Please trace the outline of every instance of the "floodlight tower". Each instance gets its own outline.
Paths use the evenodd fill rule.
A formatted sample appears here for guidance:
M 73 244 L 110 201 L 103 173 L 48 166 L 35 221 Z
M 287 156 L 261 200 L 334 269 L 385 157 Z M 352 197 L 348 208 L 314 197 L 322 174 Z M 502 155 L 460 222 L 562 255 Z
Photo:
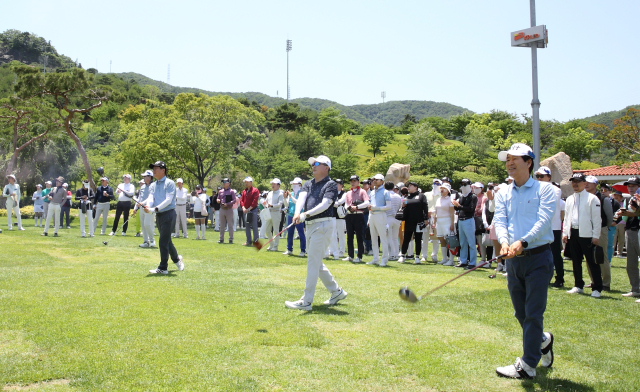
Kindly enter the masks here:
M 287 104 L 289 103 L 290 97 L 289 75 L 289 53 L 292 49 L 292 40 L 287 39 L 286 43 L 287 61 Z
M 383 100 L 382 107 L 382 122 L 384 126 L 384 101 L 386 97 L 386 93 L 384 90 L 381 94 L 382 100 Z

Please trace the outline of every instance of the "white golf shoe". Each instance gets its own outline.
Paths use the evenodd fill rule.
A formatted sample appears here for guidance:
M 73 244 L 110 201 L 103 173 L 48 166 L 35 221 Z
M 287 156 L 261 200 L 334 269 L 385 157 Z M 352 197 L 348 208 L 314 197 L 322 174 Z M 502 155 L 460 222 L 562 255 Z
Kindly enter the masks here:
M 554 339 L 553 334 L 544 331 L 544 333 L 546 340 L 542 342 L 541 347 L 542 356 L 541 359 L 541 365 L 548 368 L 552 366 L 554 359 L 553 349 L 553 345 Z
M 292 301 L 285 301 L 285 305 L 287 308 L 299 310 L 311 311 L 312 307 L 310 303 L 306 303 L 303 299 L 299 299 L 301 300 L 290 302 Z
M 162 270 L 158 268 L 157 269 L 149 270 L 149 273 L 152 274 L 160 274 L 167 275 L 168 273 L 168 271 L 166 270 Z
M 138 246 L 141 248 L 149 248 L 149 243 L 145 242 L 141 244 Z
M 333 293 L 331 297 L 328 300 L 324 301 L 325 306 L 326 305 L 333 305 L 337 304 L 340 300 L 344 299 L 347 297 L 348 293 L 341 288 L 337 292 Z
M 376 260 L 372 260 L 366 263 L 368 265 L 377 265 L 378 263 L 378 261 Z
M 288 250 L 282 253 L 284 255 L 292 255 L 293 253 L 294 252 Z
M 536 375 L 536 370 L 528 365 L 518 357 L 513 365 L 503 367 L 499 367 L 495 370 L 497 374 L 502 377 L 520 379 L 533 379 Z
M 591 297 L 595 298 L 599 298 L 601 297 L 601 293 L 599 291 L 595 290 L 593 290 L 591 296 Z
M 571 288 L 573 289 L 567 291 L 567 293 L 572 294 L 583 294 L 584 292 L 584 290 L 580 288 L 576 287 Z
M 363 261 L 360 258 L 356 257 L 351 261 L 354 263 L 360 263 Z
M 350 257 L 348 256 L 344 258 L 343 257 L 342 261 L 352 261 L 354 260 Z
M 175 263 L 179 271 L 183 271 L 185 267 L 184 266 L 183 261 L 183 257 L 180 255 L 178 255 L 179 262 Z
M 401 264 L 405 262 L 405 257 L 401 255 L 398 259 L 397 262 L 397 263 L 401 263 Z

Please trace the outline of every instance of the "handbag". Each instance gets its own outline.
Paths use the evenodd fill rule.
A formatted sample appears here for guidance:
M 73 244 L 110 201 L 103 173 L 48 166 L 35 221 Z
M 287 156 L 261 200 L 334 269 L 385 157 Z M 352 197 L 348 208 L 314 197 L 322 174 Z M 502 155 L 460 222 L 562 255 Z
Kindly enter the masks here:
M 481 234 L 485 232 L 484 225 L 483 220 L 482 222 L 482 217 L 478 217 L 476 216 L 474 217 L 475 225 L 475 234 L 476 236 Z
M 404 212 L 404 208 L 400 208 L 396 214 L 395 217 L 396 220 L 403 221 L 405 220 Z
M 482 245 L 486 247 L 491 246 L 493 246 L 493 242 L 490 237 L 490 233 L 486 233 L 486 232 L 482 234 Z
M 342 219 L 345 218 L 347 213 L 345 208 L 344 205 L 341 205 L 336 208 L 336 212 L 338 216 L 338 218 Z
M 458 236 L 459 235 L 453 234 L 445 236 L 445 238 L 447 248 L 452 255 L 456 256 L 459 254 L 460 248 L 460 244 Z
M 600 265 L 605 263 L 605 255 L 603 247 L 598 245 L 594 245 L 596 246 L 593 246 L 594 250 L 594 259 L 596 263 Z

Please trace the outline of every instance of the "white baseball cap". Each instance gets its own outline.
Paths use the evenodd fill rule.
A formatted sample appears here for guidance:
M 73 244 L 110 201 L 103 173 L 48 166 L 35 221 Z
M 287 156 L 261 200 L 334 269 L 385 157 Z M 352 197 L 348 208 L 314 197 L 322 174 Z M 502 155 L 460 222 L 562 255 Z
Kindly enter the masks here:
M 498 159 L 501 161 L 506 161 L 508 155 L 517 156 L 528 156 L 533 159 L 535 158 L 535 155 L 530 147 L 525 144 L 521 143 L 514 143 L 508 151 L 501 151 L 498 155 Z
M 148 176 L 153 177 L 153 172 L 151 170 L 147 170 L 144 172 L 140 174 L 143 176 Z
M 591 175 L 587 176 L 586 177 L 586 182 L 596 184 L 598 184 L 598 181 L 596 177 Z
M 551 176 L 551 172 L 549 168 L 545 166 L 540 166 L 538 170 L 537 169 L 536 174 L 547 175 Z
M 68 185 L 67 183 L 63 183 L 63 185 L 61 185 L 65 188 L 69 186 Z
M 476 182 L 472 184 L 474 187 L 479 188 L 484 188 L 484 185 L 483 184 L 479 182 Z
M 101 178 L 101 182 L 102 180 L 109 181 L 108 177 L 104 176 Z
M 46 181 L 45 184 L 46 186 L 46 184 L 51 185 L 52 185 L 52 182 L 50 181 Z
M 127 178 L 131 179 L 132 178 L 130 174 L 126 174 L 122 176 L 124 177 L 122 178 Z
M 292 184 L 302 184 L 302 182 L 301 178 L 297 177 L 296 177 L 289 183 Z
M 178 183 L 182 183 L 184 182 L 182 178 L 179 178 L 174 182 Z
M 313 165 L 316 162 L 320 162 L 318 163 L 326 164 L 331 170 L 331 161 L 327 156 L 321 155 L 316 158 L 314 157 L 310 157 L 308 160 L 309 165 Z
M 373 177 L 373 179 L 378 180 L 382 180 L 384 181 L 385 179 L 383 175 L 379 173 L 377 174 Z
M 41 184 L 37 184 L 36 187 L 38 188 L 42 188 L 42 185 Z
M 272 184 L 276 184 L 280 185 L 281 183 L 281 182 L 278 178 L 274 178 L 271 182 Z
M 248 176 L 242 181 L 248 182 L 246 181 L 250 182 L 254 182 L 253 181 L 252 177 Z

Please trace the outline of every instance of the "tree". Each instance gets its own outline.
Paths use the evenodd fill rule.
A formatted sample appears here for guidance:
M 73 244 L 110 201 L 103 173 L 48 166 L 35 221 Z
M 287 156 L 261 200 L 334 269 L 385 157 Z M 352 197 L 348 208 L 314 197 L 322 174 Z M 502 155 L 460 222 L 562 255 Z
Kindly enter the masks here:
M 18 156 L 24 149 L 36 141 L 46 136 L 51 128 L 47 126 L 34 126 L 33 121 L 38 114 L 42 115 L 49 111 L 45 102 L 36 98 L 24 99 L 14 96 L 10 98 L 0 100 L 0 119 L 5 119 L 10 131 L 6 133 L 2 132 L 0 136 L 7 136 L 6 139 L 8 147 L 6 150 L 12 153 L 6 168 L 6 175 L 12 174 L 15 168 Z
M 340 135 L 346 131 L 350 125 L 346 116 L 337 109 L 333 107 L 322 109 L 318 117 L 319 130 L 322 135 L 327 138 L 332 136 L 336 136 Z
M 286 103 L 276 107 L 274 111 L 268 116 L 267 121 L 268 128 L 271 130 L 283 129 L 293 131 L 309 123 L 309 118 L 307 113 L 301 110 L 297 103 Z
M 433 151 L 433 155 L 427 160 L 423 160 L 423 166 L 424 172 L 436 175 L 436 176 L 440 177 L 444 176 L 453 177 L 454 172 L 462 171 L 468 166 L 472 164 L 475 158 L 473 151 L 467 146 L 451 145 L 445 146 L 435 145 Z
M 468 112 L 459 115 L 453 116 L 449 119 L 451 135 L 456 138 L 463 138 L 467 125 L 471 122 L 473 118 L 473 114 Z
M 318 155 L 323 149 L 324 143 L 324 139 L 318 131 L 309 126 L 303 126 L 298 131 L 292 132 L 288 136 L 288 142 L 295 151 L 300 159 L 305 160 L 312 156 Z
M 363 142 L 369 146 L 371 151 L 375 157 L 377 153 L 380 153 L 382 148 L 393 142 L 395 139 L 395 134 L 393 130 L 381 124 L 370 124 L 364 127 L 363 134 Z
M 254 109 L 246 107 L 236 100 L 228 96 L 213 96 L 186 94 L 177 95 L 173 105 L 159 105 L 146 108 L 141 115 L 135 107 L 125 110 L 122 116 L 123 125 L 121 131 L 128 136 L 121 144 L 120 160 L 126 168 L 133 171 L 144 169 L 150 161 L 163 160 L 173 170 L 195 178 L 200 184 L 204 184 L 211 174 L 213 169 L 226 163 L 242 149 L 250 145 L 252 136 L 257 132 L 257 126 L 264 121 L 264 117 Z M 126 124 L 128 118 L 137 119 Z
M 355 139 L 351 136 L 347 134 L 343 134 L 339 136 L 332 137 L 325 143 L 324 148 L 324 154 L 330 157 L 336 157 L 340 156 L 344 154 L 352 155 L 356 151 L 357 143 Z
M 603 141 L 594 139 L 593 135 L 579 127 L 569 129 L 566 135 L 557 139 L 554 145 L 550 150 L 550 152 L 555 153 L 562 151 L 571 157 L 572 160 L 581 161 L 589 159 L 591 154 L 599 150 Z
M 56 109 L 67 134 L 75 143 L 84 165 L 87 178 L 93 188 L 95 188 L 90 164 L 85 150 L 76 132 L 78 125 L 73 122 L 77 114 L 86 114 L 99 107 L 108 99 L 101 90 L 91 88 L 93 80 L 93 75 L 80 68 L 73 68 L 65 72 L 50 73 L 44 74 L 40 73 L 38 69 L 30 66 L 19 65 L 12 67 L 18 78 L 16 89 L 17 95 L 24 100 L 43 95 L 53 98 L 53 104 Z
M 413 168 L 420 170 L 425 168 L 428 159 L 435 155 L 436 147 L 437 143 L 444 143 L 445 141 L 443 136 L 427 123 L 420 123 L 415 125 L 411 134 L 411 138 L 407 142 L 407 147 L 409 160 Z
M 609 129 L 606 125 L 591 123 L 588 128 L 604 140 L 606 146 L 615 149 L 617 155 L 623 155 L 628 159 L 633 155 L 637 156 L 640 155 L 640 110 L 633 108 L 628 108 L 626 114 L 622 117 L 613 121 L 613 128 Z

